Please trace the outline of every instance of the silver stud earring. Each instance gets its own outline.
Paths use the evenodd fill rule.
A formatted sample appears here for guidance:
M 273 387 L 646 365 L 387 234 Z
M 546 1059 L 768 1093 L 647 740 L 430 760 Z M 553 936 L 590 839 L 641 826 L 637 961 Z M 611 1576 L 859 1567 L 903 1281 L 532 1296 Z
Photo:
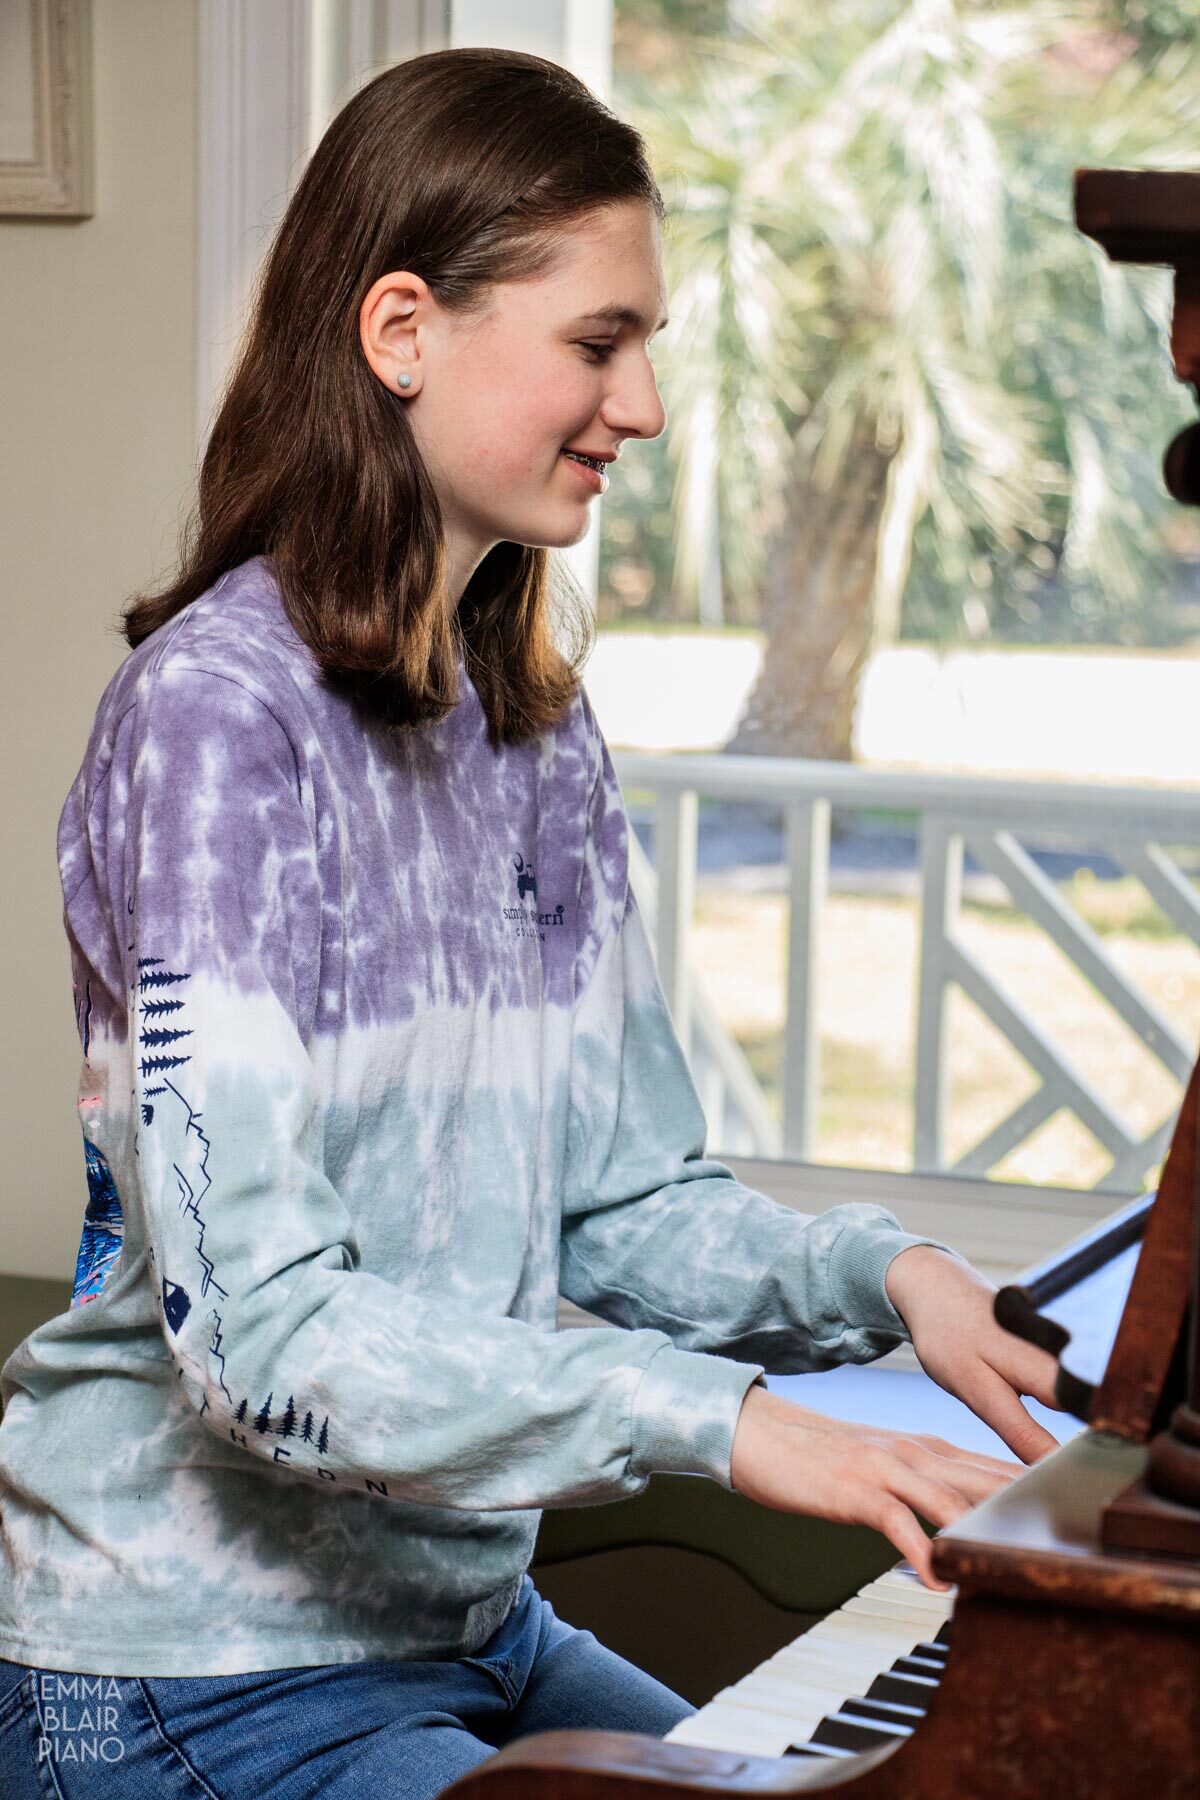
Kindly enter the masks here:
M 398 378 L 398 385 L 402 388 L 408 388 L 411 384 L 411 375 L 407 373 L 401 373 Z

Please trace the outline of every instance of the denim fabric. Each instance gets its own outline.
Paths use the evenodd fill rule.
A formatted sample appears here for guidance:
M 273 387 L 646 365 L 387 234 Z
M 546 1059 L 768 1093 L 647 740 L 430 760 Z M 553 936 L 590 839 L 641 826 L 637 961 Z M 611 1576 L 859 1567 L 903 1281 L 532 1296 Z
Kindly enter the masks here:
M 448 1661 L 371 1660 L 211 1677 L 75 1676 L 0 1660 L 0 1795 L 6 1800 L 297 1800 L 429 1800 L 505 1744 L 528 1734 L 561 1728 L 626 1730 L 661 1737 L 695 1709 L 675 1693 L 600 1644 L 591 1632 L 561 1622 L 527 1576 L 509 1616 L 476 1655 Z

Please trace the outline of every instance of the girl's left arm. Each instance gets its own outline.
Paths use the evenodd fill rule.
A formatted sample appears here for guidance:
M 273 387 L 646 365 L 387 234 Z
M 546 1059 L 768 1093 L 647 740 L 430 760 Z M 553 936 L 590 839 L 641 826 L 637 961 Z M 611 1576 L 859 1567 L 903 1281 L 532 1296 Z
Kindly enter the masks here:
M 991 1286 L 945 1245 L 904 1232 L 891 1211 L 866 1203 L 840 1205 L 815 1216 L 800 1213 L 739 1182 L 725 1163 L 705 1155 L 706 1119 L 666 1004 L 641 912 L 628 882 L 628 819 L 609 753 L 588 706 L 585 712 L 596 733 L 597 770 L 591 793 L 581 901 L 582 978 L 577 978 L 560 1251 L 560 1291 L 576 1304 L 626 1328 L 657 1327 L 684 1348 L 762 1364 L 773 1373 L 791 1373 L 874 1359 L 911 1338 L 930 1375 L 965 1401 L 1026 1461 L 1055 1443 L 1027 1414 L 1018 1397 L 1025 1392 L 1054 1405 L 1052 1358 L 1010 1338 L 991 1320 Z

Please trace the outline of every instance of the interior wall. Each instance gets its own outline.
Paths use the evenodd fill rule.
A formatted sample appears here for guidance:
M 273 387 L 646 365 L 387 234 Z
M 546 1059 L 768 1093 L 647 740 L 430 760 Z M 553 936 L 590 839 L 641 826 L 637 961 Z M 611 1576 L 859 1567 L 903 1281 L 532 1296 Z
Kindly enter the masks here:
M 3 1077 L 0 1083 L 0 1273 L 71 1277 L 88 1190 L 75 1099 L 80 1065 L 55 845 L 58 814 L 81 760 L 99 696 L 128 649 L 114 626 L 122 603 L 173 567 L 178 528 L 193 496 L 195 470 L 197 0 L 93 0 L 95 211 L 80 221 L 0 218 L 0 599 L 3 603 L 0 718 L 7 775 L 3 821 Z

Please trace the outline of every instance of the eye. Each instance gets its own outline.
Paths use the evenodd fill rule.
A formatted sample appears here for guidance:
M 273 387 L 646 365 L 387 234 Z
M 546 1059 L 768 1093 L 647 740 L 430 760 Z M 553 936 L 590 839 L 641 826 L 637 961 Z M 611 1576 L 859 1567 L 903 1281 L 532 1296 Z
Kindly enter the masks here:
M 606 361 L 613 353 L 616 346 L 612 343 L 591 343 L 581 342 L 580 348 L 589 353 L 598 364 Z

